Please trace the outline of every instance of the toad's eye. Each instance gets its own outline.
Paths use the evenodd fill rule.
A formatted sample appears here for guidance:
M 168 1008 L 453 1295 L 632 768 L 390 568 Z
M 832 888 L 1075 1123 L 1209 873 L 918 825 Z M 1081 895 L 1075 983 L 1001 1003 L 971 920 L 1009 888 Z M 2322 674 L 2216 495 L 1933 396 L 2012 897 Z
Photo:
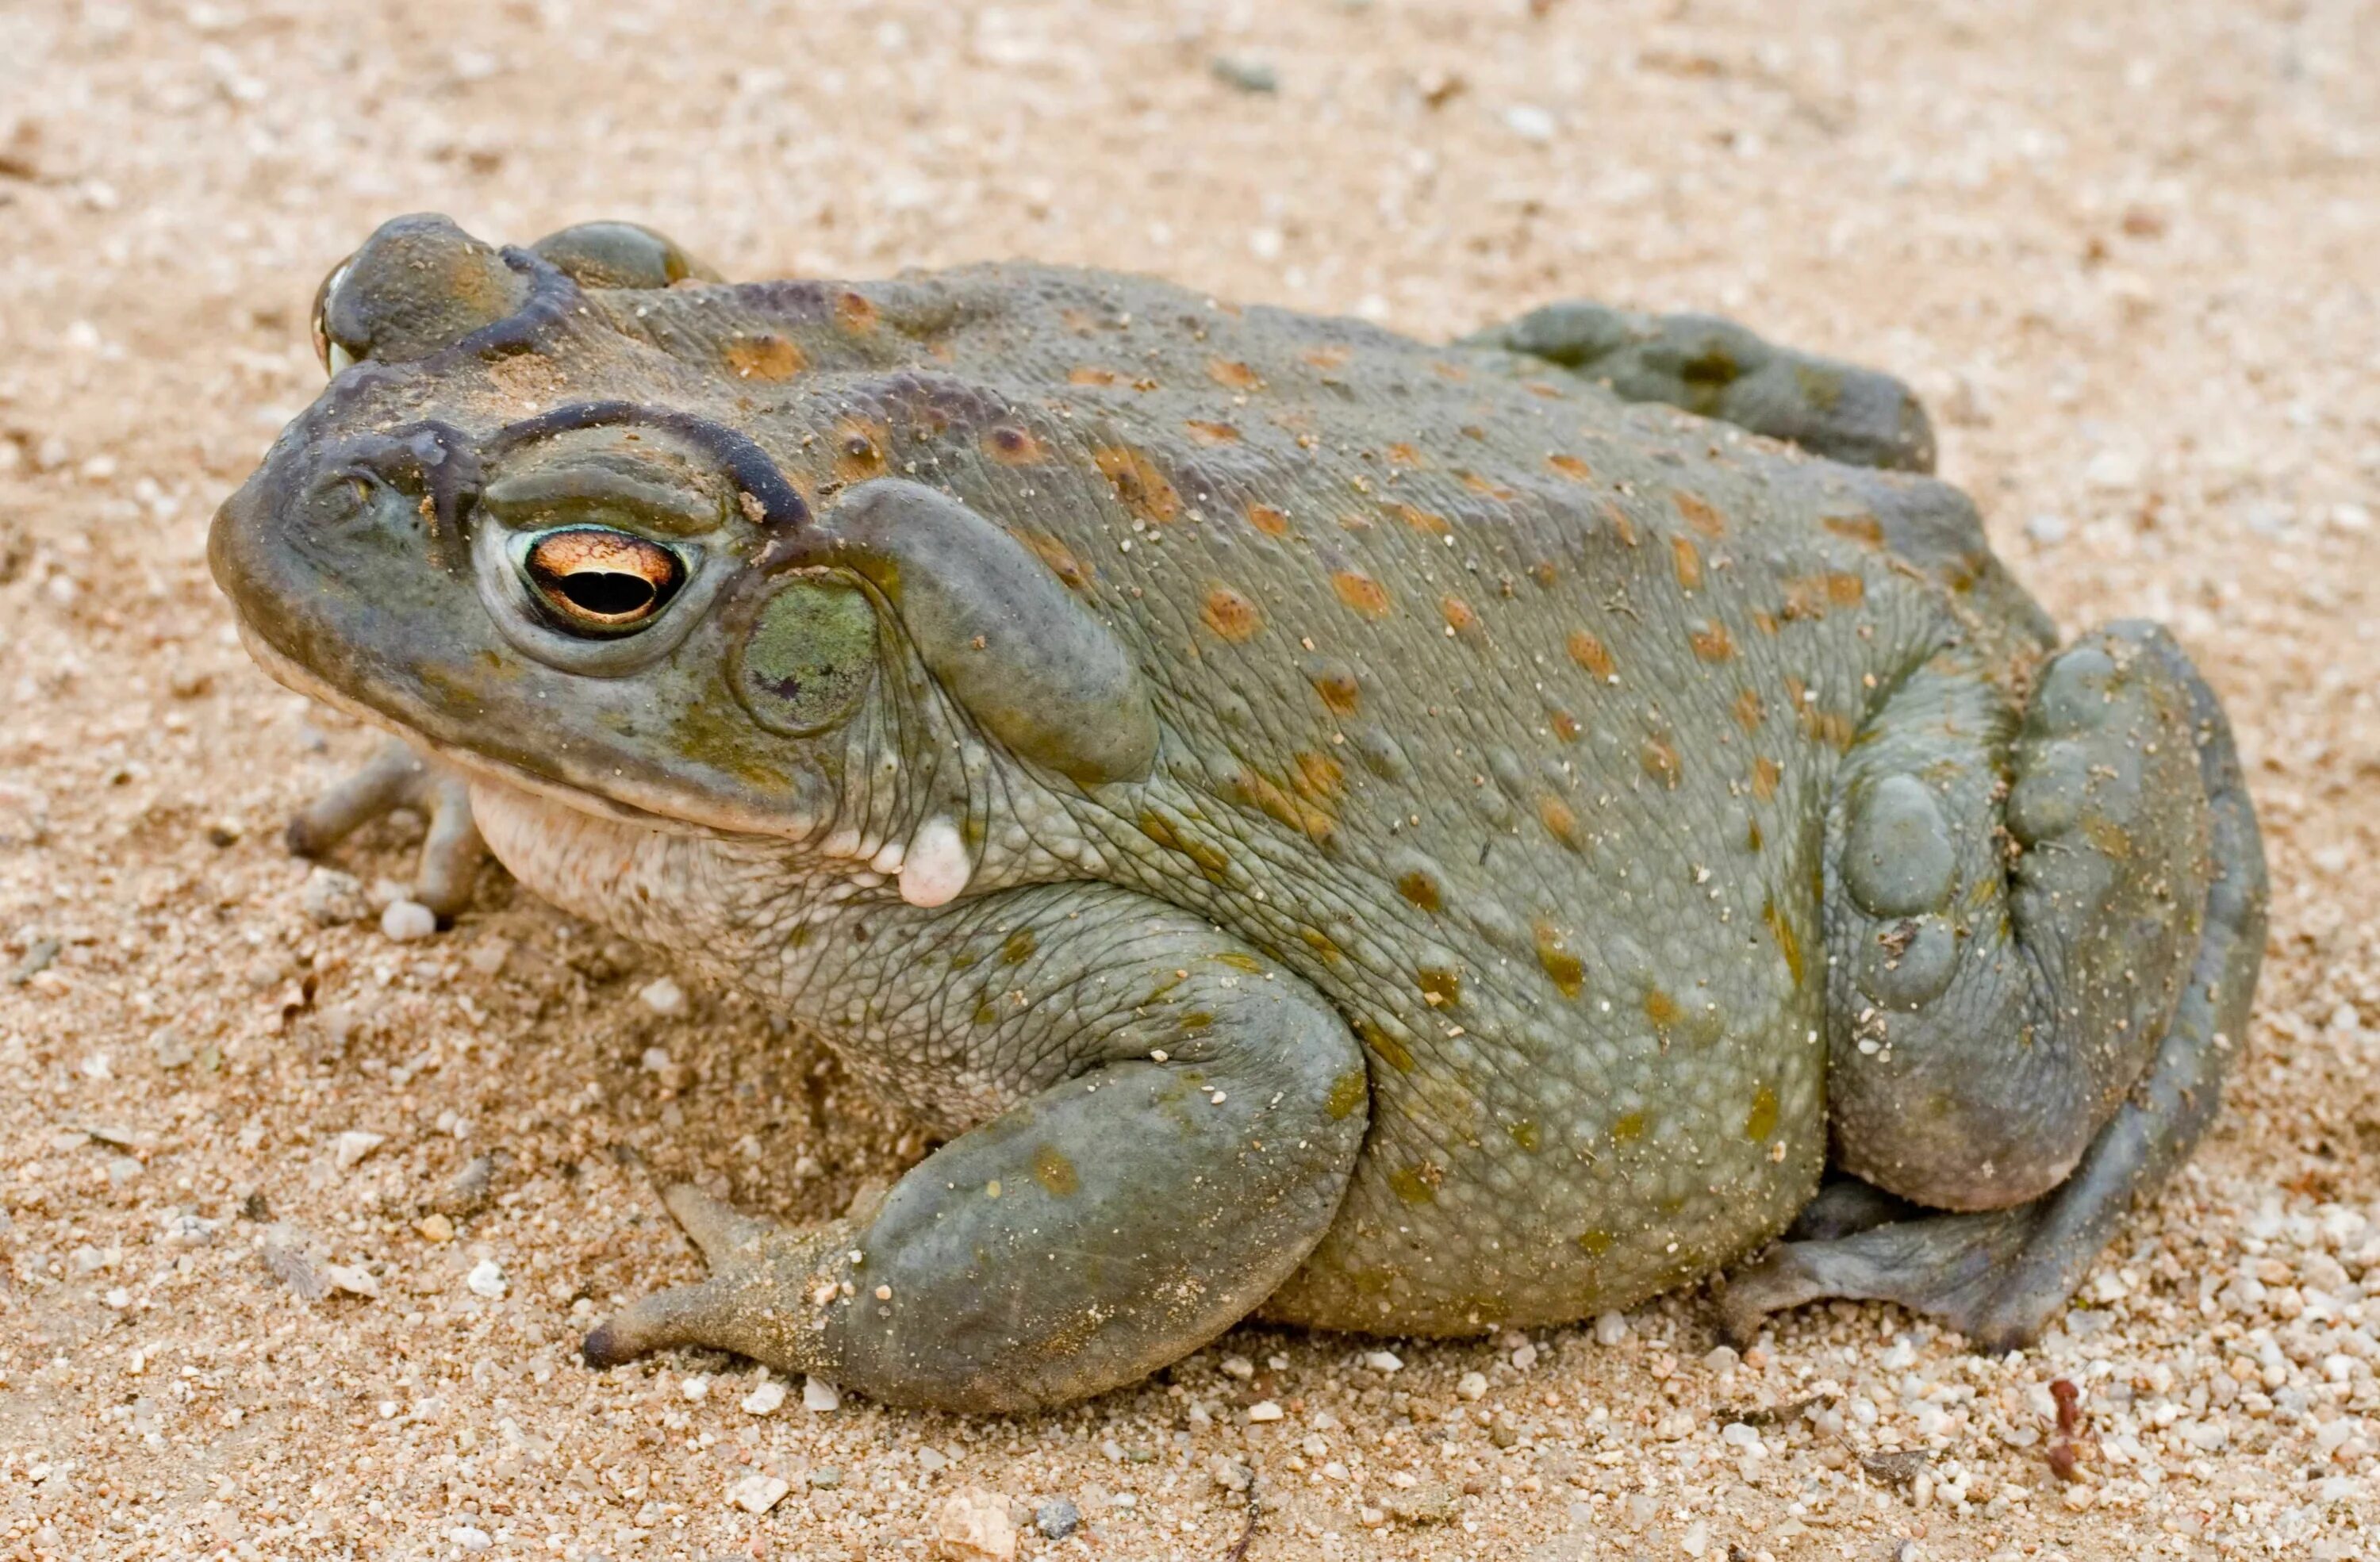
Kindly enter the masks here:
M 607 527 L 579 527 L 549 531 L 522 539 L 518 566 L 539 599 L 565 627 L 589 635 L 622 635 L 638 630 L 656 619 L 685 580 L 686 569 L 674 551 L 646 539 Z

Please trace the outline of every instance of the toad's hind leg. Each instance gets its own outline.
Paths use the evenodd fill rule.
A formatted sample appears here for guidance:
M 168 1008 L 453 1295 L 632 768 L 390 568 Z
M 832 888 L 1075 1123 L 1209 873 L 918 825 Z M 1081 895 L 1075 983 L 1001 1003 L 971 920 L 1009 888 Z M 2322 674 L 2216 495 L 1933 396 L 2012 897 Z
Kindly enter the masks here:
M 1751 1336 L 1767 1313 L 1826 1296 L 1892 1300 L 1945 1318 L 1984 1349 L 2009 1349 L 2033 1339 L 2073 1291 L 2131 1202 L 2154 1193 L 2205 1131 L 2245 1024 L 2262 953 L 2266 890 L 2262 846 L 2225 718 L 2213 695 L 2162 631 L 2127 624 L 2094 636 L 2051 664 L 2012 744 L 2009 824 L 2027 849 L 2008 877 L 2006 914 L 1971 886 L 1948 910 L 1966 926 L 1965 949 L 1928 947 L 1943 918 L 1914 904 L 1941 878 L 1937 809 L 1864 764 L 1838 811 L 1837 965 L 1855 986 L 1852 1042 L 1839 1029 L 1829 1077 L 1838 1095 L 1838 1154 L 1857 1171 L 1919 1200 L 1978 1212 L 1922 1217 L 1882 1198 L 1829 1189 L 1831 1232 L 1782 1242 L 1728 1285 L 1721 1304 L 1730 1334 Z M 1869 747 L 1887 761 L 1929 726 L 1937 742 L 1960 721 L 1938 703 L 1942 721 L 1880 734 Z M 2007 1208 L 1976 1210 L 2056 1180 L 2082 1135 L 2089 1143 L 2062 1181 Z M 1938 759 L 1931 773 L 1955 804 L 1961 780 Z M 1913 914 L 1888 926 L 1862 899 L 1897 911 Z M 1952 849 L 1950 876 L 1966 883 L 1964 854 Z
M 1935 442 L 1931 421 L 1910 387 L 1887 374 L 1773 344 L 1731 321 L 1698 314 L 1645 315 L 1580 299 L 1549 305 L 1471 337 L 1469 343 L 1537 357 L 1599 382 L 1626 401 L 1662 403 L 1739 426 L 1848 464 L 1925 473 L 1934 469 Z

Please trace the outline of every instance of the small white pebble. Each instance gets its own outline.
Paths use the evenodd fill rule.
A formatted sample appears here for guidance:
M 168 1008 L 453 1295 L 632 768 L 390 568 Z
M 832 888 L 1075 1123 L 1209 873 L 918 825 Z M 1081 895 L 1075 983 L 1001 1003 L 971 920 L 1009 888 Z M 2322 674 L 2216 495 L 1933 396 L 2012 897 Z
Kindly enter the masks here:
M 503 1270 L 492 1260 L 482 1259 L 466 1276 L 466 1285 L 472 1293 L 487 1299 L 493 1300 L 504 1298 L 506 1291 L 506 1281 Z
M 492 1537 L 486 1532 L 471 1526 L 462 1526 L 449 1532 L 448 1539 L 464 1552 L 477 1554 L 488 1550 L 492 1544 Z
M 672 977 L 663 975 L 638 989 L 638 998 L 650 1011 L 666 1016 L 673 1016 L 685 1012 L 686 1002 L 685 992 Z
M 1631 1326 L 1625 1315 L 1617 1312 L 1605 1312 L 1595 1319 L 1593 1329 L 1594 1338 L 1600 1346 L 1612 1347 L 1624 1343 L 1631 1336 Z
M 1252 1423 L 1267 1423 L 1281 1421 L 1285 1413 L 1277 1402 L 1269 1399 L 1258 1402 L 1247 1410 L 1247 1419 Z
M 782 1407 L 787 1396 L 787 1390 L 783 1383 L 773 1379 L 763 1379 L 739 1402 L 740 1408 L 747 1413 L 757 1416 L 770 1415 Z
M 1475 1401 L 1485 1397 L 1488 1387 L 1488 1380 L 1483 1374 L 1474 1371 L 1463 1374 L 1456 1386 L 1456 1393 L 1463 1399 Z
M 1220 1368 L 1225 1374 L 1243 1381 L 1250 1380 L 1255 1373 L 1254 1363 L 1246 1358 L 1239 1355 L 1225 1355 L 1220 1363 Z
M 398 899 L 389 902 L 381 914 L 380 926 L 383 936 L 395 942 L 412 942 L 429 938 L 436 932 L 436 916 L 427 906 L 409 899 Z
M 790 1491 L 789 1483 L 775 1477 L 757 1474 L 745 1477 L 731 1483 L 726 1490 L 726 1499 L 730 1504 L 754 1515 L 766 1513 L 779 1503 Z
M 685 1398 L 691 1401 L 699 1401 L 707 1398 L 710 1388 L 710 1379 L 700 1375 L 687 1375 L 681 1380 L 680 1388 Z
M 1506 127 L 1524 139 L 1541 144 L 1553 140 L 1558 125 L 1550 113 L 1534 104 L 1519 103 L 1508 108 L 1502 115 Z
M 1524 1342 L 1511 1352 L 1511 1361 L 1515 1369 L 1524 1373 L 1534 1368 L 1539 1358 L 1538 1352 L 1534 1344 Z
M 1383 1374 L 1393 1374 L 1401 1370 L 1403 1364 L 1399 1357 L 1390 1351 L 1376 1350 L 1365 1354 L 1364 1364 L 1369 1369 Z
M 335 1166 L 343 1171 L 351 1169 L 384 1142 L 384 1135 L 364 1131 L 347 1131 L 337 1134 L 333 1141 L 334 1156 Z
M 803 1404 L 808 1411 L 823 1413 L 836 1411 L 841 1407 L 842 1399 L 839 1388 L 832 1382 L 817 1375 L 808 1375 L 804 1379 Z

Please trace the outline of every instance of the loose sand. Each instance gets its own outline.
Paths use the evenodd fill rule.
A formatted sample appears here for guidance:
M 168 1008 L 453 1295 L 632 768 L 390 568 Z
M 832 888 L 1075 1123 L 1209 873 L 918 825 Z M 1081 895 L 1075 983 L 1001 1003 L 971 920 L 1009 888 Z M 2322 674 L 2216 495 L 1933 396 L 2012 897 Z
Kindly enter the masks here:
M 2380 1516 L 2380 1052 L 2379 781 L 2380 363 L 2380 10 L 2367 0 L 1765 5 L 1740 0 L 934 5 L 11 3 L 0 11 L 0 1544 L 6 1556 L 896 1556 L 922 1555 L 953 1492 L 1078 1507 L 1082 1528 L 1027 1556 L 1218 1557 L 1244 1524 L 1235 1464 L 1258 1471 L 1255 1557 L 2356 1556 Z M 2002 551 L 2066 624 L 2135 612 L 2172 623 L 2231 705 L 2269 837 L 2277 895 L 2264 999 L 2218 1129 L 2178 1185 L 2128 1227 L 2041 1350 L 1989 1362 L 1887 1306 L 1814 1308 L 1738 1361 L 1691 1295 L 1594 1326 L 1364 1356 L 1382 1343 L 1245 1327 L 1148 1384 L 1045 1418 L 977 1421 L 843 1406 L 753 1413 L 748 1363 L 689 1354 L 591 1374 L 574 1342 L 616 1300 L 698 1272 L 638 1161 L 791 1217 L 819 1217 L 922 1151 L 834 1066 L 724 995 L 653 986 L 664 971 L 489 877 L 458 929 L 397 944 L 279 849 L 280 821 L 373 740 L 262 679 L 240 654 L 201 559 L 208 512 L 320 382 L 303 318 L 318 277 L 385 215 L 424 208 L 514 241 L 595 214 L 652 221 L 738 276 L 851 275 L 1012 254 L 1158 272 L 1207 288 L 1448 334 L 1563 294 L 1734 313 L 1778 337 L 1890 368 L 1921 386 Z M 2050 1384 L 2079 1384 L 2089 1423 L 2075 1484 L 2055 1474 Z M 386 828 L 340 857 L 365 886 L 409 872 L 405 831 Z

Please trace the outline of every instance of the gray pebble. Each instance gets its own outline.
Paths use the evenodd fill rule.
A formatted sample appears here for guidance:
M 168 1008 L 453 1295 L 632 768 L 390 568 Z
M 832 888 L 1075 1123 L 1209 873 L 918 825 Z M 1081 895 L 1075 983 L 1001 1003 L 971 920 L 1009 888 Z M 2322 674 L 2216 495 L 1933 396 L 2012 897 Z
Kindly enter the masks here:
M 1059 1497 L 1042 1503 L 1036 1510 L 1034 1521 L 1038 1531 L 1046 1540 L 1062 1541 L 1074 1533 L 1080 1524 L 1080 1513 L 1076 1505 L 1069 1499 Z

